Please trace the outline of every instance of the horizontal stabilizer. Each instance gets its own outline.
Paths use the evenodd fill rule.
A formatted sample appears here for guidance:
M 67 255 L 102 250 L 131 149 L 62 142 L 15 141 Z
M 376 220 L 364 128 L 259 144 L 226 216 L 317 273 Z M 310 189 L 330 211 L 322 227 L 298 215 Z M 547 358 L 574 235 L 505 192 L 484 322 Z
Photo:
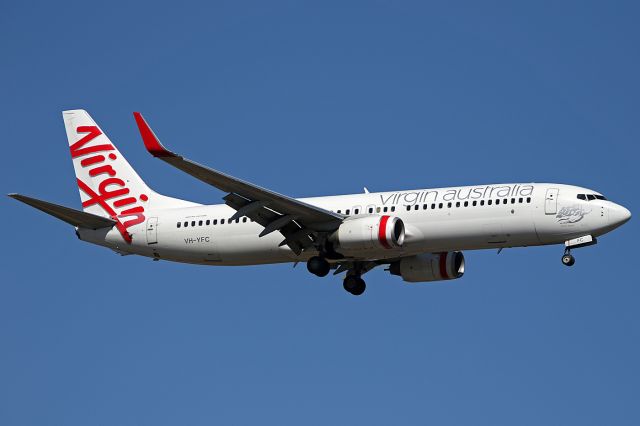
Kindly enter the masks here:
M 111 227 L 117 223 L 114 220 L 104 217 L 62 206 L 22 195 L 13 193 L 15 194 L 8 194 L 8 196 L 31 206 L 48 214 L 77 227 L 92 229 L 97 229 Z

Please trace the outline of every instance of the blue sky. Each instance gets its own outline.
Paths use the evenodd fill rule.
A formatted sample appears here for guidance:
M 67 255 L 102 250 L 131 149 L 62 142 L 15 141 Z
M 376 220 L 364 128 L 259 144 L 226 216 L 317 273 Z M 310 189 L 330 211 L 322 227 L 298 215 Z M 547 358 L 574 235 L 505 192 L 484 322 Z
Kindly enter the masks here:
M 637 2 L 313 2 L 182 2 L 172 7 L 150 2 L 5 2 L 0 9 L 1 134 L 5 159 L 0 170 L 3 193 L 20 192 L 78 208 L 79 200 L 61 117 L 62 109 L 86 108 L 148 183 L 160 192 L 204 203 L 219 203 L 223 194 L 149 156 L 143 149 L 131 112 L 141 110 L 166 145 L 200 162 L 292 196 L 307 196 L 426 187 L 520 181 L 573 183 L 595 189 L 638 214 L 640 12 Z M 561 246 L 467 253 L 467 275 L 455 282 L 410 286 L 380 270 L 367 274 L 368 292 L 358 299 L 345 293 L 339 279 L 313 277 L 302 267 L 283 265 L 237 268 L 196 267 L 124 256 L 77 241 L 72 228 L 4 196 L 0 203 L 4 223 L 0 293 L 0 425 L 344 424 L 535 425 L 545 424 L 634 425 L 640 424 L 640 316 L 635 244 L 639 236 L 636 217 L 595 246 L 577 251 L 573 269 L 560 265 Z

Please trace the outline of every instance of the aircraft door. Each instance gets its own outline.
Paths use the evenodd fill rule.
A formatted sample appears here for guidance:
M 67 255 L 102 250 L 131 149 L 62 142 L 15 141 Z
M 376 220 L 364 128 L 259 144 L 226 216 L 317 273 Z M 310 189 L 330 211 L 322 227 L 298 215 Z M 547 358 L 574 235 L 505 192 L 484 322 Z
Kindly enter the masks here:
M 549 215 L 557 213 L 557 201 L 559 190 L 556 188 L 549 188 L 546 193 L 545 200 L 545 214 Z
M 157 226 L 158 218 L 156 217 L 150 217 L 147 221 L 146 231 L 147 241 L 149 245 L 153 244 L 157 244 Z

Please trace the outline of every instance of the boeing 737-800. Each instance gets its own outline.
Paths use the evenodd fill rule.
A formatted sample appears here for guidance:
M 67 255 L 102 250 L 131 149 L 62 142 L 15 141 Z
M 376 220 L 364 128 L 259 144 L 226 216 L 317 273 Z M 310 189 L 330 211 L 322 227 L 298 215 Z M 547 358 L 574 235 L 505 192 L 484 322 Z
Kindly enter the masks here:
M 561 184 L 515 183 L 371 193 L 297 199 L 258 186 L 196 163 L 165 149 L 140 113 L 133 113 L 145 146 L 151 155 L 222 191 L 224 205 L 203 205 L 158 194 L 149 188 L 85 110 L 63 111 L 64 121 L 82 204 L 81 211 L 17 194 L 10 196 L 75 226 L 78 239 L 110 248 L 121 255 L 135 254 L 161 260 L 210 265 L 248 265 L 305 261 L 309 271 L 318 276 L 345 273 L 343 286 L 350 294 L 361 295 L 366 287 L 362 276 L 376 266 L 387 265 L 389 272 L 411 283 L 455 279 L 463 275 L 465 267 L 463 250 L 496 249 L 556 244 L 564 244 L 563 264 L 574 265 L 571 249 L 596 244 L 596 238 L 624 224 L 632 216 L 627 209 L 606 199 L 602 194 L 589 189 Z

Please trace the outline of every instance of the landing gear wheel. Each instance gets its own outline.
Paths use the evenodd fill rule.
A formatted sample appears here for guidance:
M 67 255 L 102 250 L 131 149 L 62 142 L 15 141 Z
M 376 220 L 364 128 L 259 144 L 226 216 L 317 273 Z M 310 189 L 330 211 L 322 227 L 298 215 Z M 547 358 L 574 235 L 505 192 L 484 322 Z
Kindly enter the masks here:
M 357 276 L 351 275 L 344 278 L 343 286 L 345 290 L 353 295 L 359 296 L 359 295 L 363 294 L 366 289 L 366 284 L 364 280 Z
M 562 257 L 562 263 L 566 266 L 570 266 L 574 265 L 575 261 L 575 258 L 569 253 L 565 253 Z
M 323 277 L 327 275 L 330 271 L 330 265 L 328 261 L 324 257 L 318 256 L 312 256 L 307 262 L 307 267 L 308 271 L 315 275 L 319 277 Z

